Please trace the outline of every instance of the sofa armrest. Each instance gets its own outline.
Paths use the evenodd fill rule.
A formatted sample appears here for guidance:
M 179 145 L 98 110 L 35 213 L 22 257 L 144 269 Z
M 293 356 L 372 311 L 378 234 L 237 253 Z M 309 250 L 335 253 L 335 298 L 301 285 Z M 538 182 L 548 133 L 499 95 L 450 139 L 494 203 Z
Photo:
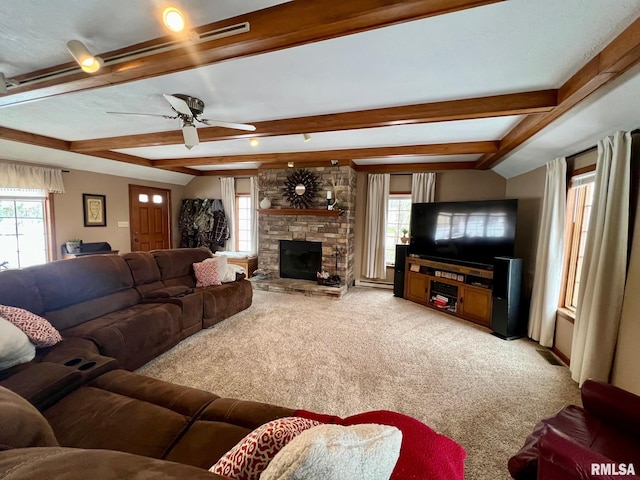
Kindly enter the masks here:
M 605 456 L 578 444 L 562 433 L 550 426 L 546 426 L 538 444 L 539 452 L 537 478 L 547 480 L 614 480 L 622 478 L 618 475 L 609 475 L 601 469 L 600 465 L 619 465 Z M 640 477 L 633 475 L 628 476 L 624 475 L 624 479 L 640 479 Z
M 591 414 L 600 419 L 603 423 L 611 425 L 637 438 L 640 438 L 640 397 L 622 389 L 606 383 L 592 380 L 586 380 L 583 385 L 581 391 L 582 402 L 585 409 Z
M 82 381 L 81 373 L 64 365 L 50 362 L 42 362 L 32 365 L 26 369 L 21 371 L 2 381 L 1 385 L 18 394 L 34 405 L 37 409 L 42 411 L 62 398 L 79 386 Z

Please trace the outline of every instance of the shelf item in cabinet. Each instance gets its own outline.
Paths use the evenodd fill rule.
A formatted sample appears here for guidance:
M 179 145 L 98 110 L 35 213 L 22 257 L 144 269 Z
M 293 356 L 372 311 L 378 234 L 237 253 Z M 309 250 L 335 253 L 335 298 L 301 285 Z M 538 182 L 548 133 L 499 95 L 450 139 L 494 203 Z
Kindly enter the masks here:
M 438 270 L 434 270 L 434 276 L 448 279 L 460 282 L 465 282 L 465 276 L 457 273 Z
M 435 306 L 439 308 L 447 310 L 453 312 L 457 312 L 457 302 L 456 298 L 454 298 L 439 294 L 431 295 L 430 303 Z

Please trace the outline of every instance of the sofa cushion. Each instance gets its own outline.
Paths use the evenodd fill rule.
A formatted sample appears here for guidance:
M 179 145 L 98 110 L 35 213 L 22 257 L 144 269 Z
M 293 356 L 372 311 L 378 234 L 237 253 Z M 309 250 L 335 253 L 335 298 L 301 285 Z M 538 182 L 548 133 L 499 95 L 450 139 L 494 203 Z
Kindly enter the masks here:
M 208 469 L 214 464 L 226 453 L 252 431 L 264 424 L 275 419 L 292 416 L 294 412 L 292 409 L 256 402 L 224 398 L 217 398 L 204 409 L 196 418 L 195 422 L 173 447 L 165 458 L 169 460 Z
M 196 289 L 196 292 L 200 292 L 203 296 L 204 301 L 203 328 L 207 328 L 246 309 L 252 304 L 253 290 L 250 282 L 245 279 L 216 286 L 205 287 Z
M 314 427 L 301 433 L 279 452 L 261 475 L 260 480 L 298 480 L 316 478 L 335 479 L 388 480 L 397 462 L 402 440 L 402 433 L 396 427 L 374 424 L 359 424 L 351 426 L 344 426 L 327 424 Z
M 35 346 L 29 340 L 25 333 L 12 323 L 0 316 L 0 371 L 4 370 L 17 365 L 31 361 L 35 356 Z
M 298 417 L 286 417 L 271 421 L 252 431 L 222 457 L 208 470 L 234 480 L 259 480 L 261 473 L 280 450 L 295 437 L 304 431 L 320 424 L 319 422 Z
M 93 255 L 54 262 L 29 268 L 35 275 L 38 288 L 44 304 L 44 316 L 59 330 L 64 330 L 101 316 L 139 303 L 141 297 L 133 288 L 133 278 L 126 262 L 119 255 Z
M 182 313 L 181 306 L 170 303 L 150 303 L 136 305 L 113 312 L 83 323 L 62 332 L 65 337 L 80 337 L 90 339 L 99 347 L 100 353 L 117 359 L 121 368 L 132 370 L 141 366 L 175 345 L 180 341 L 180 320 Z
M 161 275 L 161 279 L 166 286 L 183 285 L 191 287 L 195 287 L 195 277 L 192 265 L 212 257 L 211 251 L 206 248 L 202 247 L 200 248 L 184 248 L 165 250 L 156 250 L 149 252 L 155 259 Z
M 134 281 L 135 288 L 143 298 L 154 298 L 147 293 L 166 287 L 161 280 L 160 271 L 153 255 L 148 252 L 130 252 L 122 256 L 130 268 Z
M 58 446 L 58 443 L 50 426 L 42 414 L 26 400 L 6 388 L 0 386 L 0 440 L 0 445 L 11 448 L 17 448 L 47 446 Z
M 61 445 L 70 447 L 118 450 L 156 458 L 163 458 L 168 450 L 189 426 L 193 417 L 217 397 L 210 393 L 173 384 L 121 370 L 115 370 L 100 376 L 88 385 L 79 388 L 43 412 L 50 423 Z
M 60 333 L 45 319 L 29 311 L 16 307 L 0 305 L 0 317 L 4 318 L 23 331 L 34 345 L 38 347 L 48 347 L 54 345 L 62 340 Z
M 205 470 L 179 464 L 116 451 L 98 450 L 88 450 L 56 447 L 19 449 L 0 452 L 0 470 L 3 480 L 28 480 L 39 479 L 74 480 L 81 479 L 104 480 L 149 480 L 225 480 Z
M 0 271 L 0 304 L 5 305 L 9 305 L 25 309 L 41 316 L 44 311 L 44 304 L 37 287 L 34 272 L 29 268 L 24 269 Z

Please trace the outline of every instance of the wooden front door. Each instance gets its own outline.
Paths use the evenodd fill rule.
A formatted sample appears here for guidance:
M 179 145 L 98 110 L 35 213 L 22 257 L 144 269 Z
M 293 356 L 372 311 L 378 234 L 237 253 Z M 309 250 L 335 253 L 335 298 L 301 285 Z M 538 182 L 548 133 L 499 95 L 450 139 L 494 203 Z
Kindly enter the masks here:
M 171 248 L 171 194 L 170 190 L 133 185 L 129 185 L 131 251 L 147 251 L 157 249 Z

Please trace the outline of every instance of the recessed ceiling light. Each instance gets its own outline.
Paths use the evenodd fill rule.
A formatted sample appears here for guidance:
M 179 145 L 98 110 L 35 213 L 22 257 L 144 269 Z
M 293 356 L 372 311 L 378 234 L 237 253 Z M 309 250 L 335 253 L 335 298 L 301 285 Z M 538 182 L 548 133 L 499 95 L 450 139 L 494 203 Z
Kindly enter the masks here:
M 259 140 L 256 138 L 251 138 L 249 141 L 250 146 L 255 147 L 259 145 Z
M 104 63 L 101 58 L 92 54 L 83 43 L 77 40 L 70 40 L 66 45 L 68 50 L 84 72 L 90 73 L 94 73 L 98 71 Z
M 185 17 L 183 13 L 178 9 L 174 7 L 168 7 L 164 9 L 162 17 L 165 25 L 169 30 L 177 33 L 181 32 L 185 29 L 186 23 Z

